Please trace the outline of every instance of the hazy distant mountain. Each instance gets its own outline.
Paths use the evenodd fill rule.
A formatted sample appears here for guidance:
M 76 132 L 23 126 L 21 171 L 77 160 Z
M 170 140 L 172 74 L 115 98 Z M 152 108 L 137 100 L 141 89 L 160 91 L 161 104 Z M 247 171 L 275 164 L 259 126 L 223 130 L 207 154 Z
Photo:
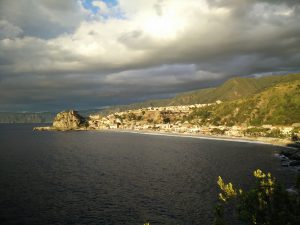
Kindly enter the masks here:
M 0 112 L 0 123 L 52 123 L 54 118 L 58 112 L 36 112 L 38 113 L 32 112 L 26 112 L 22 113 L 18 112 Z M 93 109 L 89 110 L 84 110 L 78 112 L 83 116 L 87 116 L 94 113 L 98 113 L 102 110 L 98 109 Z
M 26 112 L 22 113 L 10 112 L 0 112 L 0 123 L 52 123 L 53 119 L 54 118 L 56 113 L 45 112 L 39 113 L 30 113 Z

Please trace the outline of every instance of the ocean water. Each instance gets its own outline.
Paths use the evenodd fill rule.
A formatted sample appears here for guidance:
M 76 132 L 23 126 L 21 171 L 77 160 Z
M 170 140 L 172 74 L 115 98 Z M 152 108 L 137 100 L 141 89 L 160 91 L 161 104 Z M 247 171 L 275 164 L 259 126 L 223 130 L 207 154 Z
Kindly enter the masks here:
M 216 181 L 219 175 L 223 177 L 225 181 L 231 181 L 239 187 L 247 188 L 253 184 L 252 171 L 258 168 L 271 172 L 283 183 L 288 186 L 293 180 L 294 174 L 281 168 L 279 160 L 274 157 L 274 153 L 280 150 L 280 147 L 250 143 L 246 143 L 188 138 L 112 132 L 32 132 L 33 125 L 0 125 L 0 224 L 57 225 L 83 225 L 98 224 L 117 225 L 125 224 L 140 225 L 146 222 L 153 224 L 196 224 L 211 225 L 213 218 L 213 208 L 217 200 L 218 191 Z

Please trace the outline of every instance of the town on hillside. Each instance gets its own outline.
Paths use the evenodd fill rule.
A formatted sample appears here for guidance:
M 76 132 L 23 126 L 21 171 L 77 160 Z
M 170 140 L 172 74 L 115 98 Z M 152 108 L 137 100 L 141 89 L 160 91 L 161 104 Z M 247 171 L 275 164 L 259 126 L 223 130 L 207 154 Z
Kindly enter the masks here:
M 266 137 L 298 140 L 300 136 L 300 123 L 295 123 L 283 126 L 265 124 L 260 126 L 253 126 L 245 124 L 224 125 L 216 125 L 208 118 L 204 124 L 202 119 L 191 119 L 191 116 L 195 111 L 216 105 L 220 105 L 224 103 L 218 99 L 216 102 L 207 104 L 200 104 L 158 107 L 150 107 L 113 113 L 105 116 L 100 114 L 94 114 L 84 118 L 75 111 L 62 112 L 58 114 L 54 120 L 52 127 L 39 127 L 34 130 L 115 130 L 138 131 L 149 131 L 165 133 L 204 135 L 208 135 L 238 137 Z

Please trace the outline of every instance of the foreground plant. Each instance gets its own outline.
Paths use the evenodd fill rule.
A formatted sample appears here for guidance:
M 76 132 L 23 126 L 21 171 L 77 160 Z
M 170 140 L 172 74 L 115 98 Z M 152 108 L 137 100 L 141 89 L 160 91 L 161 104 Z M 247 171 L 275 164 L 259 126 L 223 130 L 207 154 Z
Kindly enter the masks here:
M 225 220 L 225 206 L 234 207 L 237 211 L 239 221 L 243 224 L 266 225 L 300 225 L 300 201 L 299 194 L 289 195 L 287 191 L 282 189 L 282 188 L 276 181 L 274 177 L 269 173 L 264 173 L 258 169 L 253 174 L 256 180 L 256 184 L 254 188 L 247 191 L 235 188 L 232 183 L 226 184 L 221 177 L 219 177 L 217 183 L 220 189 L 218 206 L 216 206 L 215 213 L 215 218 L 214 225 L 223 225 L 227 224 Z

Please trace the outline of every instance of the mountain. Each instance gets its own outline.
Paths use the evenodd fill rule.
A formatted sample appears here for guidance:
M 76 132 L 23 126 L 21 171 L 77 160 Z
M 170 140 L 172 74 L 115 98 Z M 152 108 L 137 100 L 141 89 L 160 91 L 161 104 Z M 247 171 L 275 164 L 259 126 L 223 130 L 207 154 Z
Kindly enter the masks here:
M 201 89 L 194 91 L 186 92 L 178 95 L 173 98 L 168 99 L 152 100 L 145 101 L 140 103 L 136 103 L 128 105 L 118 106 L 114 106 L 107 109 L 102 112 L 104 114 L 108 114 L 114 112 L 118 112 L 127 110 L 132 109 L 136 109 L 148 107 L 154 107 L 178 105 L 186 105 L 197 104 L 210 103 L 214 102 L 218 100 L 227 101 L 235 100 L 241 98 L 248 97 L 263 91 L 272 86 L 282 83 L 291 82 L 295 81 L 300 80 L 300 74 L 290 74 L 288 75 L 281 75 L 271 76 L 256 78 L 243 78 L 239 77 L 230 79 L 218 87 Z
M 291 125 L 294 123 L 299 123 L 300 119 L 300 80 L 291 79 L 286 83 L 287 79 L 284 79 L 271 87 L 265 89 L 259 93 L 235 100 L 223 102 L 222 104 L 218 104 L 196 110 L 189 116 L 189 120 L 193 123 L 223 125 L 252 125 L 257 126 L 265 124 L 276 125 Z M 291 77 L 295 78 L 297 76 L 289 76 Z
M 257 78 L 241 78 L 239 77 L 230 79 L 220 86 L 213 88 L 202 89 L 177 95 L 177 96 L 170 100 L 168 104 L 171 105 L 191 104 L 202 103 L 209 103 L 214 102 L 218 100 L 226 101 L 235 100 L 243 97 L 247 97 L 260 92 L 264 90 L 277 84 L 299 80 L 300 80 L 300 74 L 289 74 L 291 75 L 272 76 Z
M 20 112 L 0 112 L 0 123 L 52 123 L 57 113 L 58 112 L 26 112 L 22 113 Z M 88 116 L 88 115 L 101 112 L 101 109 L 90 109 L 88 110 L 83 110 L 79 111 L 80 114 L 84 116 Z
M 104 114 L 109 114 L 115 112 L 125 111 L 131 109 L 137 109 L 141 108 L 159 106 L 186 105 L 208 103 L 212 103 L 218 100 L 221 100 L 226 103 L 221 105 L 227 105 L 227 102 L 250 97 L 265 91 L 272 87 L 290 82 L 291 83 L 300 81 L 300 74 L 291 74 L 287 75 L 280 75 L 257 78 L 241 78 L 239 77 L 230 79 L 218 87 L 201 89 L 194 91 L 186 92 L 178 95 L 173 98 L 167 99 L 149 100 L 144 102 L 136 103 L 128 105 L 114 106 L 107 109 L 95 109 L 78 111 L 81 115 L 86 116 L 99 113 Z M 51 123 L 57 112 L 31 113 L 0 112 L 0 123 Z M 279 106 L 276 100 L 273 104 Z M 235 103 L 230 103 L 230 107 Z M 222 110 L 226 112 L 226 108 Z M 219 113 L 221 117 L 221 113 Z M 251 119 L 252 123 L 254 123 Z
M 26 112 L 24 113 L 8 112 L 0 112 L 0 123 L 52 123 L 54 116 L 55 118 L 56 113 L 45 112 L 39 113 L 30 113 Z

